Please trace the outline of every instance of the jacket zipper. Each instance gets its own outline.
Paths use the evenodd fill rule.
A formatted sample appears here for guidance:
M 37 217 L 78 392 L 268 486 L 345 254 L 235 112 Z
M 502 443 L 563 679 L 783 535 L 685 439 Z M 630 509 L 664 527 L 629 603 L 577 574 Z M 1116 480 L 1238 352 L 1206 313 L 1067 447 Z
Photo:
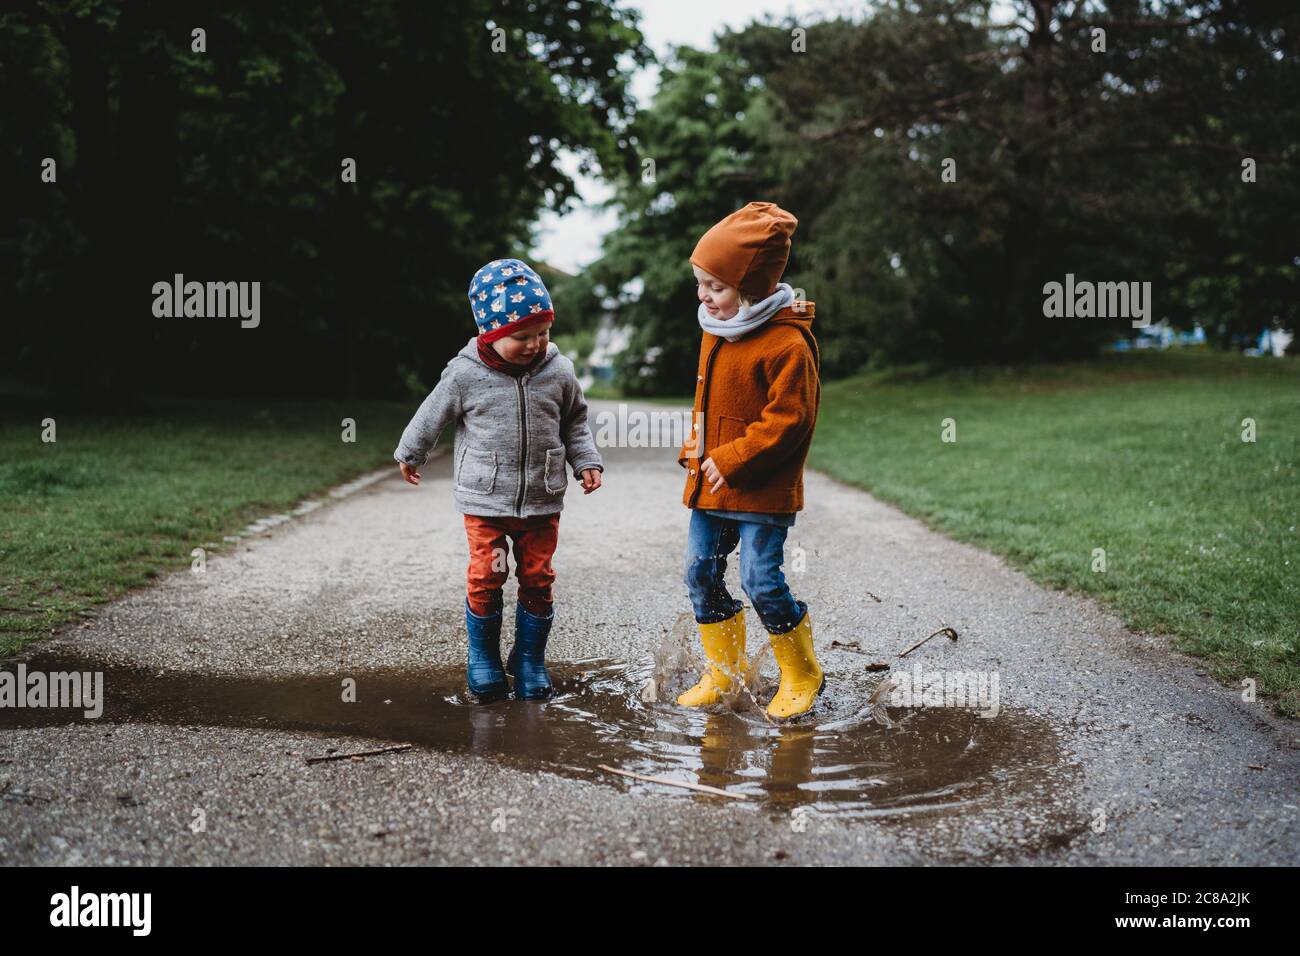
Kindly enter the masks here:
M 522 510 L 526 486 L 527 452 L 527 407 L 524 380 L 527 376 L 516 379 L 520 416 L 520 451 L 519 484 L 516 501 L 516 516 L 522 516 Z
M 721 345 L 721 339 L 714 346 L 706 358 L 703 387 L 701 395 L 701 415 L 702 423 L 705 427 L 703 431 L 707 432 L 707 405 L 711 368 L 715 356 Z M 696 483 L 687 507 L 694 508 L 702 491 L 703 479 L 703 472 L 701 467 L 704 457 L 704 443 L 705 435 L 701 434 L 698 439 L 699 443 L 699 456 L 696 461 L 695 475 Z

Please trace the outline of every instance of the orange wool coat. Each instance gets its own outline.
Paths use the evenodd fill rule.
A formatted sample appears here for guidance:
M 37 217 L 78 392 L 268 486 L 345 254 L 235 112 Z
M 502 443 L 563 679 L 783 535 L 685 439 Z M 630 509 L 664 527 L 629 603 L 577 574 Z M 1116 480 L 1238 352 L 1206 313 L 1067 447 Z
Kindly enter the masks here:
M 680 450 L 678 461 L 687 471 L 683 502 L 692 508 L 779 513 L 803 509 L 803 468 L 812 439 L 820 401 L 819 350 L 810 328 L 815 312 L 815 303 L 804 301 L 801 312 L 787 306 L 756 330 L 734 342 L 703 332 L 692 420 L 704 430 L 698 453 L 690 435 Z M 700 468 L 701 462 L 712 457 L 727 484 L 713 493 Z

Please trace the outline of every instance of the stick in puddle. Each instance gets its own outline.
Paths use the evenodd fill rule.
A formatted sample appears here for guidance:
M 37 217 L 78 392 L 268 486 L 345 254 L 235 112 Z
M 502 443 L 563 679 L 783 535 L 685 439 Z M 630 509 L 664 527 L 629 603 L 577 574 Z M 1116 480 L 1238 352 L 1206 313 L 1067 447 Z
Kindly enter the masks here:
M 665 777 L 640 774 L 627 771 L 600 764 L 599 768 L 613 773 L 641 780 L 675 786 L 738 800 L 748 800 L 747 795 L 729 792 L 715 787 Z
M 357 752 L 335 754 L 331 755 L 306 758 L 307 764 L 348 759 L 354 757 L 362 757 L 407 751 L 411 749 L 413 745 L 402 745 L 373 750 Z

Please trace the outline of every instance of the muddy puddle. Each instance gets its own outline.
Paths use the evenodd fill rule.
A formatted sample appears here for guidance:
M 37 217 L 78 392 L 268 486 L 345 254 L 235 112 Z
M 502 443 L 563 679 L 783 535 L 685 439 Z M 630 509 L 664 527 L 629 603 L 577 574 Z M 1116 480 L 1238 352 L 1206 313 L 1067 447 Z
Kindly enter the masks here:
M 520 769 L 546 771 L 634 791 L 647 789 L 680 797 L 788 812 L 801 806 L 818 813 L 890 819 L 973 808 L 1013 808 L 1016 796 L 1030 795 L 1041 806 L 1071 776 L 1050 726 L 1040 717 L 1005 707 L 993 718 L 962 708 L 888 708 L 889 727 L 861 706 L 880 678 L 829 670 L 827 689 L 809 720 L 775 727 L 753 705 L 738 712 L 708 713 L 676 707 L 667 685 L 659 703 L 642 700 L 647 681 L 658 674 L 655 664 L 592 660 L 550 665 L 557 693 L 550 701 L 473 704 L 465 699 L 463 667 L 238 679 L 190 672 L 116 668 L 73 657 L 39 656 L 26 662 L 27 672 L 103 671 L 103 715 L 88 721 L 80 709 L 0 707 L 0 730 L 71 724 L 155 723 L 180 726 L 264 728 L 323 735 L 318 753 L 367 749 L 361 738 L 489 757 Z M 671 777 L 747 795 L 745 803 L 615 775 L 598 768 L 602 764 L 639 774 Z M 344 702 L 344 678 L 355 680 L 355 702 Z M 325 763 L 303 770 L 316 774 L 336 765 Z M 1 669 L 13 672 L 17 665 L 5 661 Z

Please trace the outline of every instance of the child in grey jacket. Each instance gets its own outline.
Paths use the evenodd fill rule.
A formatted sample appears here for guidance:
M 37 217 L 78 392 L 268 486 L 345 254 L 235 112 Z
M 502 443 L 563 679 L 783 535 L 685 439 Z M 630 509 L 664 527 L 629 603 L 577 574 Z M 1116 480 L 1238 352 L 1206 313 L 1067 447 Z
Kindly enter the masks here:
M 553 689 L 544 664 L 544 650 L 554 618 L 551 590 L 555 575 L 551 565 L 567 483 L 566 464 L 587 495 L 601 486 L 603 465 L 587 422 L 587 406 L 572 363 L 548 338 L 554 315 L 550 296 L 538 274 L 520 259 L 497 259 L 477 270 L 468 294 L 479 333 L 446 366 L 439 382 L 408 424 L 394 453 L 404 480 L 419 485 L 419 471 L 444 428 L 454 422 L 453 469 L 454 501 L 464 517 L 469 547 L 466 611 L 468 642 L 467 683 L 471 698 L 484 703 L 508 694 L 507 674 L 513 678 L 516 699 L 548 697 Z M 499 648 L 508 538 L 513 541 L 518 587 L 514 645 L 503 669 Z

